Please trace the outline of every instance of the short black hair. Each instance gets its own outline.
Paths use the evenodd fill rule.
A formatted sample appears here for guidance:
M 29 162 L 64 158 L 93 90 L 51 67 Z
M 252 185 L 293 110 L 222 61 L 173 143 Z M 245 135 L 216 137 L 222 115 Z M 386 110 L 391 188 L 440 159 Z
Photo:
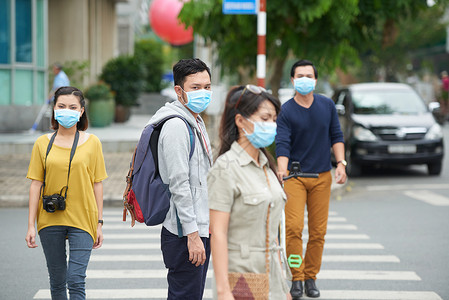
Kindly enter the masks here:
M 182 59 L 176 63 L 173 67 L 174 85 L 178 85 L 184 88 L 183 85 L 187 76 L 205 71 L 207 71 L 211 78 L 211 73 L 209 67 L 201 60 L 197 58 L 193 58 L 191 59 Z
M 311 61 L 305 60 L 303 59 L 298 61 L 294 64 L 293 65 L 291 69 L 291 77 L 294 77 L 296 68 L 300 66 L 312 66 L 315 74 L 315 79 L 318 79 L 318 72 L 316 68 Z
M 88 120 L 84 96 L 81 90 L 75 87 L 68 86 L 64 86 L 59 88 L 55 92 L 53 103 L 53 107 L 55 107 L 59 97 L 65 95 L 72 95 L 76 96 L 79 100 L 81 108 L 84 108 L 84 112 L 81 116 L 79 121 L 77 124 L 77 130 L 81 131 L 85 131 L 88 127 Z M 52 129 L 57 130 L 59 129 L 59 124 L 56 120 L 54 114 L 54 109 L 52 113 L 51 125 Z

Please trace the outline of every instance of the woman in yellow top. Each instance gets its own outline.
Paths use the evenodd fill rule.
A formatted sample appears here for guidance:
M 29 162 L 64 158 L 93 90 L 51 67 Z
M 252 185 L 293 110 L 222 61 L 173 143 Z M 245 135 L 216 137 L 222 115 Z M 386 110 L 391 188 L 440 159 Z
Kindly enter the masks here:
M 228 272 L 259 273 L 266 273 L 266 256 L 267 216 L 269 216 L 269 257 L 269 299 L 291 299 L 286 281 L 283 275 L 277 238 L 282 211 L 286 200 L 286 196 L 276 176 L 275 166 L 272 158 L 264 148 L 273 143 L 276 133 L 276 119 L 280 109 L 280 102 L 262 88 L 251 85 L 234 88 L 228 93 L 220 127 L 220 145 L 219 156 L 208 175 L 208 185 L 211 238 L 211 247 L 215 277 L 214 298 L 222 300 L 233 299 L 232 287 L 228 279 Z
M 71 299 L 85 299 L 85 283 L 86 271 L 92 249 L 101 247 L 103 240 L 102 228 L 103 192 L 102 181 L 107 177 L 101 143 L 96 136 L 83 132 L 88 128 L 88 124 L 83 94 L 79 89 L 72 87 L 62 87 L 55 91 L 52 124 L 55 133 L 42 135 L 36 140 L 32 152 L 27 178 L 32 179 L 29 195 L 29 206 L 28 229 L 26 241 L 29 248 L 37 248 L 35 222 L 37 216 L 37 228 L 46 259 L 49 274 L 52 299 L 67 299 L 67 287 Z M 70 258 L 67 265 L 66 248 L 66 238 L 69 244 Z

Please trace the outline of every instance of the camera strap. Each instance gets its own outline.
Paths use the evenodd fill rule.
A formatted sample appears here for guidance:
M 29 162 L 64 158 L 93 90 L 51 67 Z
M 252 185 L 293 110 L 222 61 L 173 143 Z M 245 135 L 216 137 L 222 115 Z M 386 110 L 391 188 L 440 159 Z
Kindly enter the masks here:
M 79 138 L 79 132 L 77 129 L 75 136 L 73 144 L 71 149 L 69 165 L 68 169 L 67 184 L 66 186 L 61 189 L 60 194 L 61 194 L 63 189 L 65 188 L 65 198 L 67 198 L 68 183 L 70 174 L 71 164 L 73 158 L 75 153 Z M 45 184 L 46 174 L 46 164 L 48 155 L 51 149 L 57 134 L 57 130 L 52 136 L 50 139 L 47 149 L 46 154 L 44 168 L 44 172 L 43 183 L 41 189 L 41 195 L 44 195 Z

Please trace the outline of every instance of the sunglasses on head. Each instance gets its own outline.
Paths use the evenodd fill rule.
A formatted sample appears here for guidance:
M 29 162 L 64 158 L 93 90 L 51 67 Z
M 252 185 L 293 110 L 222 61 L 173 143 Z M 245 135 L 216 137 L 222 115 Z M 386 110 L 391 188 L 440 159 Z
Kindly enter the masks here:
M 234 108 L 235 108 L 236 110 L 239 105 L 243 95 L 244 95 L 246 91 L 249 91 L 254 94 L 257 95 L 261 94 L 263 92 L 267 92 L 265 88 L 258 86 L 249 84 L 247 85 L 246 85 L 241 94 L 239 98 L 236 103 Z

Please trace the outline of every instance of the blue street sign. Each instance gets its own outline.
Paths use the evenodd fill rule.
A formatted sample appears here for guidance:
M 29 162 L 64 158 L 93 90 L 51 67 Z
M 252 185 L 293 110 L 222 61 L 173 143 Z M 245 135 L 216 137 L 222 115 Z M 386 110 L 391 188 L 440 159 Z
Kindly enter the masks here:
M 255 2 L 259 0 L 223 0 L 223 14 L 257 14 L 257 2 Z

